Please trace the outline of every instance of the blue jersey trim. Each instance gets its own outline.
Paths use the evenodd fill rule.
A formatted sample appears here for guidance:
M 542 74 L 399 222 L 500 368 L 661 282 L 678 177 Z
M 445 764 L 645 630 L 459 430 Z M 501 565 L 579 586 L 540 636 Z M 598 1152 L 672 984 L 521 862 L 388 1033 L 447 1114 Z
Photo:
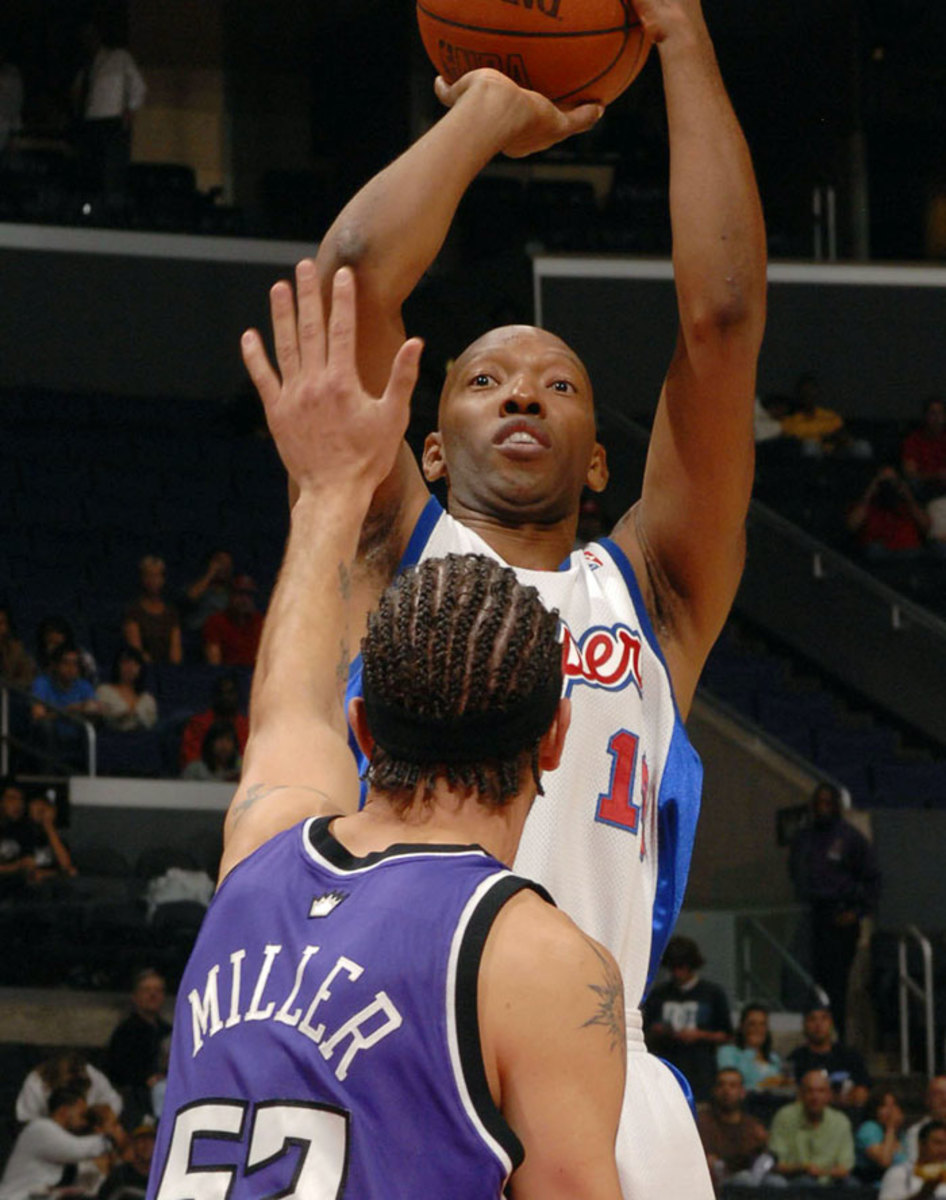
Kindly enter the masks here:
M 675 1066 L 662 1057 L 660 1061 L 673 1075 L 679 1084 L 692 1114 L 695 1122 L 697 1118 L 696 1104 L 690 1083 L 684 1074 Z
M 399 563 L 396 574 L 399 574 L 408 568 L 417 564 L 436 525 L 444 511 L 436 497 L 431 494 L 415 525 L 405 551 Z
M 701 762 L 678 718 L 671 740 L 657 799 L 657 813 L 658 871 L 652 918 L 651 951 L 644 997 L 648 994 L 681 908 L 686 887 L 699 816 L 703 771 Z M 696 798 L 688 803 L 688 797 Z

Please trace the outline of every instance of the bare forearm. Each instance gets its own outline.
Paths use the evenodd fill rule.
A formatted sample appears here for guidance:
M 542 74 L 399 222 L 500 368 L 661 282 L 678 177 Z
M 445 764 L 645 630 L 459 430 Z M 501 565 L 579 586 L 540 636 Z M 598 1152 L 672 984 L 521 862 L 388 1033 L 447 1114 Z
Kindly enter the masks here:
M 365 186 L 342 211 L 323 239 L 317 260 L 324 291 L 340 265 L 354 265 L 358 278 L 360 304 L 371 298 L 379 299 L 396 312 L 440 250 L 462 195 L 476 174 L 500 151 L 509 132 L 502 95 L 487 84 L 470 90 L 432 129 Z
M 727 96 L 702 15 L 682 8 L 658 47 L 663 73 L 671 146 L 670 193 L 674 267 L 684 337 L 700 336 L 709 331 L 742 331 L 757 343 L 761 340 L 765 308 L 765 234 L 761 207 L 747 144 Z
M 347 634 L 348 578 L 368 497 L 360 498 L 353 489 L 351 495 L 303 493 L 292 509 L 290 533 L 282 569 L 267 613 L 254 677 L 250 714 L 251 728 L 255 734 L 270 720 L 276 721 L 287 711 L 299 716 L 307 715 L 344 730 L 344 688 L 349 658 Z M 314 670 L 313 663 L 336 662 L 335 671 Z

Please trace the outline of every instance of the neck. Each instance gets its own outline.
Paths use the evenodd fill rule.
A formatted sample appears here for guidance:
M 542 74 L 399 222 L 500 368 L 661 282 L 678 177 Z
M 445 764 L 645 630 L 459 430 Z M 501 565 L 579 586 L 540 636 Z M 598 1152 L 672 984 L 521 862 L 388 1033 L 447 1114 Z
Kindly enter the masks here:
M 723 1109 L 716 1107 L 716 1115 L 720 1122 L 735 1124 L 740 1122 L 742 1117 L 742 1113 L 741 1109 Z
M 577 514 L 572 515 L 550 524 L 524 522 L 517 524 L 507 524 L 499 517 L 466 508 L 451 495 L 447 506 L 450 515 L 477 534 L 509 565 L 534 570 L 556 570 L 572 551 L 577 528 Z
M 331 831 L 350 852 L 359 857 L 400 844 L 419 844 L 478 845 L 505 865 L 512 866 L 532 797 L 519 795 L 500 808 L 490 808 L 478 802 L 475 797 L 459 795 L 439 789 L 428 803 L 417 801 L 405 812 L 394 809 L 384 795 L 370 790 L 364 807 L 359 813 L 337 819 Z
M 816 1113 L 812 1113 L 807 1110 L 804 1110 L 806 1120 L 811 1124 L 815 1125 L 820 1124 L 823 1118 L 823 1110 Z

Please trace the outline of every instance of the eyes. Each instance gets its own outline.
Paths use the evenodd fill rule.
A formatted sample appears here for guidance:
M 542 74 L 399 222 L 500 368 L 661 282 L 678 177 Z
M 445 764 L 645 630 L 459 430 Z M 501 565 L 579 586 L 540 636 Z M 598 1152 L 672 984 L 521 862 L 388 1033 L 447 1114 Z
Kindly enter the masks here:
M 543 386 L 559 394 L 578 395 L 578 388 L 573 381 L 567 378 L 561 377 L 548 380 Z M 488 372 L 479 372 L 470 378 L 468 386 L 473 390 L 484 390 L 494 387 L 500 386 L 500 380 Z

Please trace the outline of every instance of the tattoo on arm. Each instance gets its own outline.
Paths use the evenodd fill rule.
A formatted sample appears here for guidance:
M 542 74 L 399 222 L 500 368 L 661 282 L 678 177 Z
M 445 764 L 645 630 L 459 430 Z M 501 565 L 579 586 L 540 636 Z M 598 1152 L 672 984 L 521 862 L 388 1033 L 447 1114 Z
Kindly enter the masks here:
M 254 806 L 276 792 L 287 790 L 295 790 L 308 792 L 321 798 L 329 803 L 333 802 L 331 798 L 325 793 L 316 788 L 299 785 L 267 785 L 263 783 L 257 783 L 249 786 L 241 800 L 231 806 L 229 815 L 232 827 Z
M 602 954 L 597 946 L 586 938 L 585 940 L 601 964 L 603 973 L 603 983 L 589 983 L 590 990 L 595 993 L 598 1003 L 598 1008 L 594 1015 L 583 1023 L 582 1027 L 603 1026 L 609 1033 L 611 1051 L 625 1046 L 626 1038 L 623 984 L 620 973 L 614 964 Z

